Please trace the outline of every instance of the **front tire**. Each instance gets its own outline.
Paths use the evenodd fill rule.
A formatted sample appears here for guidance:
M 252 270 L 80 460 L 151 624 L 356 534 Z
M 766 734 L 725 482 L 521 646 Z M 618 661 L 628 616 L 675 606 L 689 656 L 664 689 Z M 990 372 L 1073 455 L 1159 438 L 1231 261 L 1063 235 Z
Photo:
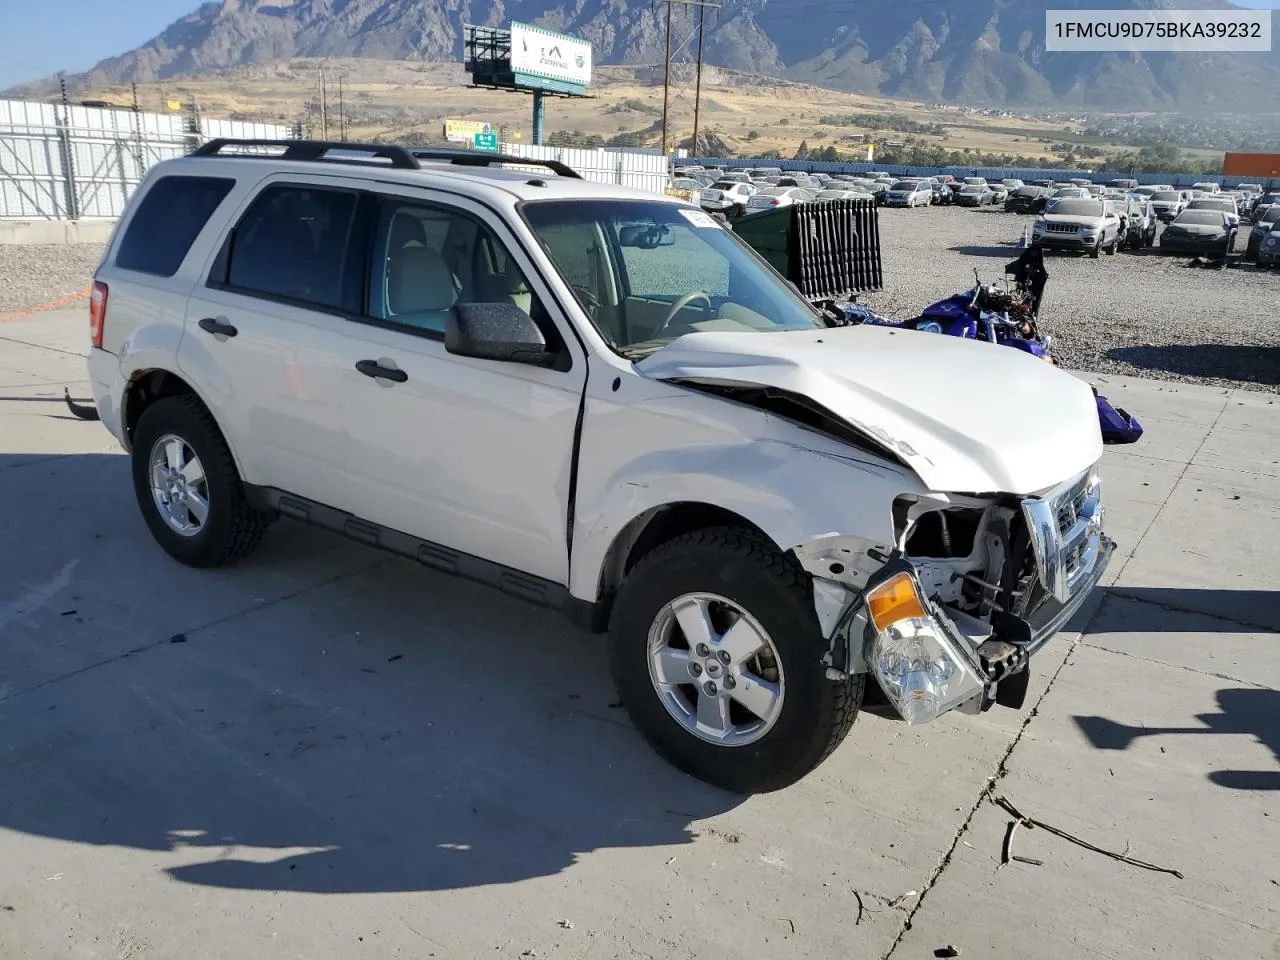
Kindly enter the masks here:
M 137 501 L 150 532 L 163 549 L 181 563 L 195 567 L 222 567 L 243 558 L 258 546 L 272 518 L 249 505 L 233 457 L 213 417 L 196 396 L 187 394 L 159 399 L 142 413 L 134 433 L 132 449 L 132 475 Z
M 616 686 L 635 726 L 656 751 L 679 769 L 712 785 L 743 794 L 776 790 L 793 784 L 822 763 L 847 735 L 862 700 L 865 677 L 829 680 L 822 658 L 828 649 L 814 611 L 809 578 L 793 559 L 783 555 L 757 533 L 727 527 L 697 530 L 663 544 L 642 558 L 626 577 L 613 608 L 610 625 L 612 670 Z

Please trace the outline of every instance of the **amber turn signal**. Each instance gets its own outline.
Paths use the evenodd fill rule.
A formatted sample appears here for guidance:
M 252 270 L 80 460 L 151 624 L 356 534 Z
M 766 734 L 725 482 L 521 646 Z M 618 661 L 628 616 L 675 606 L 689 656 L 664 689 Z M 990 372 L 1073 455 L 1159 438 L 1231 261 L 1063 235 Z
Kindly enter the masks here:
M 906 619 L 914 618 L 922 619 L 927 616 L 913 579 L 910 574 L 903 572 L 897 574 L 868 591 L 865 598 L 869 616 L 877 631 L 882 631 L 894 623 Z

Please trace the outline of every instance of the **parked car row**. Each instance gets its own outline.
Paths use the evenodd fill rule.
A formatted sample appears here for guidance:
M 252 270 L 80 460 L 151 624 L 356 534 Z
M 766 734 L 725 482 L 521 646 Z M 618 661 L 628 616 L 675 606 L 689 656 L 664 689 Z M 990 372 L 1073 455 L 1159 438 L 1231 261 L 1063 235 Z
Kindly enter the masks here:
M 944 174 L 925 177 L 895 177 L 877 170 L 863 175 L 787 172 L 776 166 L 727 171 L 689 167 L 677 169 L 669 188 L 692 196 L 706 211 L 733 218 L 795 204 L 861 198 L 872 199 L 879 205 L 909 209 L 941 205 L 976 207 L 1002 206 L 1006 212 L 1037 216 L 1030 242 L 1041 249 L 1087 253 L 1093 257 L 1128 250 L 1153 248 L 1181 254 L 1224 256 L 1231 251 L 1242 224 L 1252 221 L 1245 257 L 1269 263 L 1280 251 L 1268 243 L 1280 216 L 1280 190 L 1263 190 L 1260 184 L 1243 183 L 1227 190 L 1212 182 L 1198 183 L 1186 190 L 1167 184 L 1142 185 L 1126 177 L 1098 184 L 1087 178 L 989 181 L 977 175 L 958 179 Z

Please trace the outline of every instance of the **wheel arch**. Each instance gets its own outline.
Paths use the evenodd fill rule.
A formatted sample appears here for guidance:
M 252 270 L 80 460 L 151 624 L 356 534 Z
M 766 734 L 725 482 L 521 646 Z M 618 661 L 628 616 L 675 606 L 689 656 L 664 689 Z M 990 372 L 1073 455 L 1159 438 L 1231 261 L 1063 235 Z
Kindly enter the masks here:
M 121 422 L 125 440 L 131 451 L 134 432 L 143 412 L 159 400 L 174 396 L 189 395 L 199 401 L 209 413 L 227 445 L 240 475 L 244 476 L 243 466 L 234 444 L 223 428 L 208 401 L 190 381 L 180 374 L 163 367 L 147 367 L 132 372 L 127 380 L 122 399 Z
M 695 530 L 716 527 L 733 527 L 749 531 L 761 537 L 781 553 L 786 549 L 757 524 L 741 514 L 725 507 L 697 500 L 682 500 L 651 507 L 633 518 L 619 530 L 609 545 L 600 568 L 597 586 L 596 601 L 600 623 L 607 623 L 613 599 L 627 573 L 646 555 L 663 544 Z

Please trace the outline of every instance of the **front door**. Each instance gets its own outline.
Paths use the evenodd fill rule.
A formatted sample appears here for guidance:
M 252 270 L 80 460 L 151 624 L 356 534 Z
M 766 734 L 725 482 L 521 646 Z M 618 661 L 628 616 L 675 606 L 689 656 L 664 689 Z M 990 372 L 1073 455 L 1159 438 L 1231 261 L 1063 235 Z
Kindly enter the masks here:
M 565 585 L 568 578 L 567 527 L 575 438 L 586 375 L 585 356 L 529 259 L 495 216 L 469 201 L 419 191 L 419 200 L 385 194 L 378 207 L 363 322 L 350 323 L 341 393 L 347 445 L 345 459 L 352 486 L 350 511 L 368 520 Z M 558 369 L 459 357 L 445 351 L 444 332 L 455 303 L 514 302 L 536 319 L 564 355 Z

